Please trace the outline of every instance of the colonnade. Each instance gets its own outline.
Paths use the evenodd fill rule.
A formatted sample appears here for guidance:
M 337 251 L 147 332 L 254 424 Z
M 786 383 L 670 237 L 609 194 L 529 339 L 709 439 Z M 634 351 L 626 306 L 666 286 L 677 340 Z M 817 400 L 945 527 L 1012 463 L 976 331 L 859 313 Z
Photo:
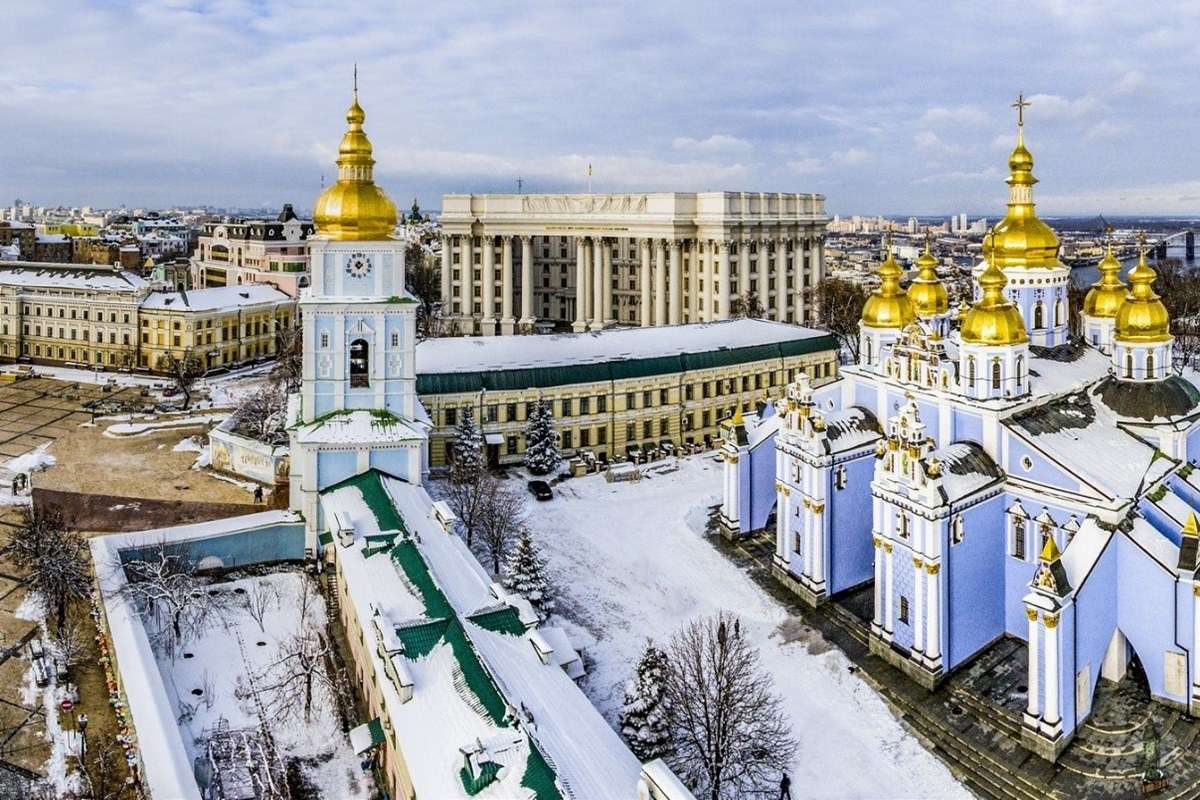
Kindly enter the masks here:
M 574 331 L 599 330 L 614 320 L 613 245 L 620 239 L 637 239 L 633 263 L 637 276 L 634 294 L 642 327 L 728 319 L 735 314 L 735 299 L 747 300 L 753 283 L 761 317 L 800 323 L 806 322 L 807 291 L 823 274 L 823 237 L 781 229 L 756 235 L 725 238 L 692 238 L 580 235 L 574 238 L 574 307 L 571 321 Z M 444 235 L 441 256 L 442 298 L 455 298 L 453 255 L 459 255 L 458 314 L 447 314 L 468 322 L 466 333 L 474 332 L 476 320 L 481 334 L 528 332 L 537 316 L 534 306 L 535 272 L 533 234 Z M 514 318 L 514 248 L 520 246 L 520 318 Z M 475 279 L 475 251 L 480 250 L 479 279 Z M 496 257 L 496 242 L 500 250 L 498 265 Z

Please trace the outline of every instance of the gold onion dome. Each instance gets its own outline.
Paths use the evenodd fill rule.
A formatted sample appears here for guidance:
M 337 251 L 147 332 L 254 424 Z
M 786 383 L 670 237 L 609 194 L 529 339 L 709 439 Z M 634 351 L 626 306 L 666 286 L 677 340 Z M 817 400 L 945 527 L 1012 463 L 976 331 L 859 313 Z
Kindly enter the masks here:
M 1119 341 L 1151 343 L 1170 340 L 1170 317 L 1168 311 L 1152 287 L 1157 273 L 1147 264 L 1144 249 L 1135 268 L 1128 274 L 1130 285 L 1129 292 L 1117 312 L 1115 322 L 1115 339 Z
M 1121 280 L 1119 275 L 1121 267 L 1120 263 L 1113 253 L 1110 243 L 1103 259 L 1098 264 L 1100 279 L 1091 286 L 1083 302 L 1082 313 L 1086 316 L 1104 318 L 1116 318 L 1119 308 L 1126 298 L 1128 288 Z
M 1028 339 L 1024 322 L 1019 310 L 1004 296 L 1003 289 L 1007 283 L 1007 278 L 990 258 L 987 267 L 978 279 L 982 292 L 982 298 L 973 305 L 964 317 L 961 328 L 961 340 L 966 343 L 986 345 L 1005 345 L 1025 343 Z
M 346 114 L 348 126 L 339 147 L 337 182 L 326 188 L 317 199 L 314 211 L 314 220 L 318 233 L 335 240 L 384 240 L 392 234 L 397 224 L 397 211 L 395 205 L 373 181 L 373 168 L 372 145 L 363 128 L 365 114 L 360 105 L 355 90 L 353 102 Z
M 879 273 L 881 280 L 881 285 L 867 300 L 863 308 L 861 319 L 862 324 L 870 327 L 900 329 L 912 322 L 915 317 L 914 307 L 900 285 L 902 270 L 891 255 L 889 242 L 887 257 L 880 266 Z
M 947 291 L 938 276 L 936 270 L 938 262 L 931 252 L 929 242 L 927 237 L 925 250 L 916 262 L 918 274 L 907 290 L 907 295 L 917 315 L 921 317 L 937 316 L 946 313 L 949 309 L 949 300 Z
M 994 261 L 1000 269 L 1011 267 L 1057 268 L 1061 266 L 1058 259 L 1059 241 L 1052 229 L 1037 217 L 1032 198 L 1032 187 L 1037 181 L 1032 172 L 1033 159 L 1023 140 L 1023 123 L 1019 123 L 1017 144 L 1009 159 L 1010 174 L 1006 181 L 1011 189 L 1005 218 L 994 227 L 991 243 L 984 246 L 984 258 Z

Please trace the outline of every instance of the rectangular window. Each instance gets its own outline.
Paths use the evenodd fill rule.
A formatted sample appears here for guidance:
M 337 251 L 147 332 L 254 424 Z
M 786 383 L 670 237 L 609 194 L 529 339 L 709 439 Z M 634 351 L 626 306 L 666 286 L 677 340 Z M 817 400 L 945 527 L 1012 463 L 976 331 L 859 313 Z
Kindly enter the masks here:
M 627 392 L 626 395 L 626 406 L 627 410 L 631 410 L 636 408 L 636 395 L 632 392 Z
M 1024 519 L 1019 517 L 1014 519 L 1013 528 L 1013 556 L 1018 559 L 1024 560 L 1026 556 L 1025 537 L 1025 526 Z
M 642 394 L 642 399 L 643 407 L 649 408 L 652 404 L 652 393 L 649 391 L 644 391 Z
M 905 539 L 909 538 L 909 525 L 907 515 L 902 512 L 897 512 L 896 519 L 896 524 L 897 532 L 900 538 Z
M 506 437 L 506 454 L 513 455 L 517 453 L 517 438 L 514 434 Z
M 847 473 L 844 466 L 839 466 L 835 473 L 835 486 L 837 490 L 844 490 L 847 484 Z
M 581 416 L 590 414 L 590 397 L 581 397 L 578 402 L 579 404 L 579 413 Z
M 590 430 L 585 428 L 585 429 L 580 430 L 580 434 L 579 439 L 580 447 L 586 447 L 590 446 Z
M 635 439 L 636 435 L 636 425 L 632 422 L 627 422 L 625 432 L 625 437 L 627 441 L 631 441 Z
M 517 403 L 508 403 L 506 406 L 506 410 L 505 415 L 508 422 L 517 421 Z
M 561 441 L 563 449 L 573 449 L 572 436 L 572 431 L 568 429 L 561 432 Z
M 659 397 L 659 401 L 660 405 L 667 405 L 669 401 L 669 390 L 665 388 L 660 389 Z
M 601 427 L 597 429 L 596 441 L 597 445 L 607 445 L 607 427 Z
M 597 413 L 607 413 L 607 395 L 601 395 L 597 397 Z
M 560 417 L 566 418 L 571 416 L 571 402 L 570 398 L 565 398 L 561 400 L 560 407 Z
M 899 606 L 899 621 L 906 624 L 909 622 L 909 613 L 908 598 L 901 596 Z
M 493 423 L 497 421 L 498 409 L 498 404 L 490 404 L 484 407 L 484 422 Z
M 643 420 L 642 433 L 643 438 L 650 439 L 653 434 L 652 430 L 653 420 L 647 419 Z
M 444 414 L 445 424 L 448 425 L 457 425 L 457 408 L 445 408 Z

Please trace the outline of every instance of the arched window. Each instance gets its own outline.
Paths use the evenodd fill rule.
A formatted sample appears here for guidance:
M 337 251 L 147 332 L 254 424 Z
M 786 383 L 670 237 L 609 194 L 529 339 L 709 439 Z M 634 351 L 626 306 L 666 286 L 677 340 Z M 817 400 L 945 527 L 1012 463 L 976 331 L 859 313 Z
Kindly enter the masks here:
M 1152 352 L 1148 352 L 1146 355 L 1145 364 L 1145 377 L 1154 377 L 1154 356 Z
M 871 346 L 872 342 L 870 337 L 866 336 L 863 341 L 864 351 L 864 363 L 870 365 L 872 362 L 872 348 Z
M 1134 374 L 1133 357 L 1132 352 L 1127 351 L 1126 356 L 1126 378 L 1133 378 Z
M 1018 388 L 1023 384 L 1025 365 L 1023 356 L 1018 356 L 1016 360 L 1016 368 L 1015 372 L 1016 384 Z
M 1054 323 L 1056 327 L 1063 325 L 1063 305 L 1061 300 L 1055 302 L 1055 306 Z
M 969 356 L 967 360 L 967 381 L 969 386 L 973 389 L 976 378 L 976 373 L 975 360 L 973 356 Z
M 349 362 L 350 384 L 351 388 L 366 387 L 370 386 L 369 371 L 369 344 L 363 339 L 355 339 L 350 346 Z
M 1041 301 L 1039 301 L 1035 304 L 1034 311 L 1034 323 L 1033 327 L 1036 329 L 1042 329 L 1044 326 L 1044 307 Z
M 998 359 L 994 359 L 992 365 L 992 390 L 998 390 L 1001 388 L 1001 365 Z

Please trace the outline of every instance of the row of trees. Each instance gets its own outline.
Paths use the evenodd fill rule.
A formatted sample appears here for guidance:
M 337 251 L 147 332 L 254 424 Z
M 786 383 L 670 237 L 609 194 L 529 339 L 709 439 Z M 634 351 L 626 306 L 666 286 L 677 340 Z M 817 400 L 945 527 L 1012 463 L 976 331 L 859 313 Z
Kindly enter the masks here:
M 525 440 L 524 463 L 533 475 L 546 475 L 555 470 L 562 462 L 558 436 L 554 428 L 554 418 L 550 403 L 546 401 L 540 401 L 534 404 L 525 428 Z M 468 407 L 463 410 L 455 431 L 452 450 L 451 479 L 457 482 L 470 479 L 485 468 L 483 448 L 483 435 L 475 419 L 472 409 Z
M 714 800 L 759 796 L 780 784 L 798 747 L 770 676 L 760 668 L 758 651 L 742 631 L 737 617 L 725 611 L 711 617 L 694 620 L 675 633 L 664 650 L 649 642 L 627 687 L 619 721 L 622 734 L 639 760 L 663 758 L 698 797 Z

